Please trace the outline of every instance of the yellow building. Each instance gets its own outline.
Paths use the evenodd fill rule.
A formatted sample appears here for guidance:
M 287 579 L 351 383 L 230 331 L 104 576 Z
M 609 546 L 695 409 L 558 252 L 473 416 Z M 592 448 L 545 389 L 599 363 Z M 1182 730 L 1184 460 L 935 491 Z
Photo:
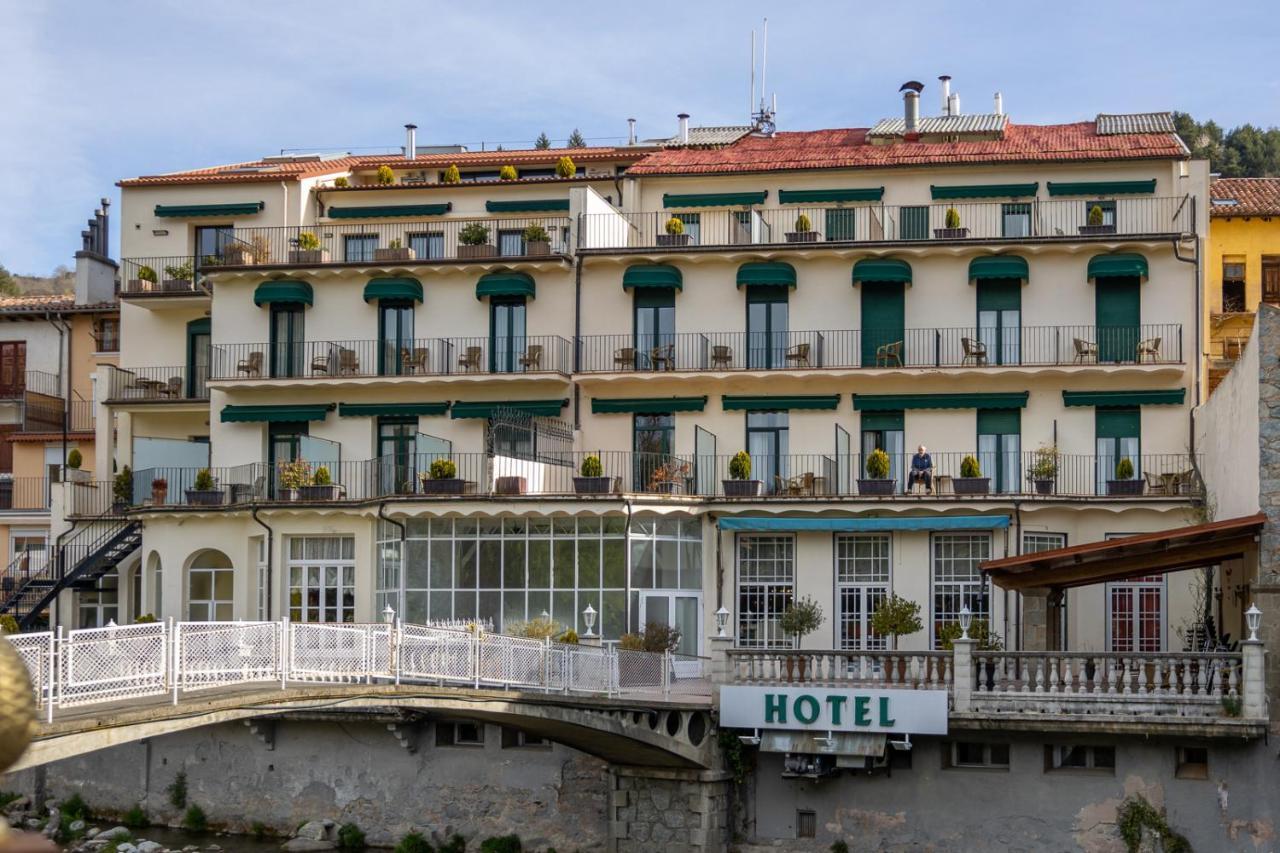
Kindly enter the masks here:
M 1280 306 L 1280 178 L 1218 178 L 1211 181 L 1210 230 L 1205 273 L 1206 287 L 1205 310 L 1208 367 L 1207 374 L 1211 391 L 1230 368 L 1250 334 L 1256 309 L 1261 302 Z

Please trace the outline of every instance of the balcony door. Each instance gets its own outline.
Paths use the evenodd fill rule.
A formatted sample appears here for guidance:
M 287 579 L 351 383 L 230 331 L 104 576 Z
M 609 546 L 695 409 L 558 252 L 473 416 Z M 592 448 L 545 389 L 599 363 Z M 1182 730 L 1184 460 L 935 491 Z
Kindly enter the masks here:
M 214 226 L 196 226 L 194 233 L 196 267 L 218 266 L 222 263 L 227 248 L 235 241 L 233 225 L 216 225 Z
M 405 371 L 407 359 L 401 357 L 403 353 L 412 357 L 414 345 L 414 303 L 409 300 L 379 300 L 379 375 L 399 375 Z
M 660 471 L 666 472 L 673 452 L 674 434 L 674 415 L 667 413 L 653 414 L 635 414 L 633 424 L 633 444 L 634 456 L 633 469 L 634 487 L 637 492 L 654 491 Z
M 789 416 L 786 411 L 774 412 L 748 412 L 746 416 L 746 428 L 747 450 L 752 460 L 752 478 L 763 481 L 765 490 L 770 493 L 785 490 L 785 482 L 789 475 L 788 455 L 789 451 Z
M 1140 278 L 1136 276 L 1100 276 L 1095 279 L 1096 320 L 1098 339 L 1098 362 L 1131 362 L 1137 360 L 1137 348 L 1140 338 Z
M 378 421 L 378 443 L 377 454 L 380 470 L 380 494 L 410 494 L 414 492 L 416 476 L 415 465 L 418 440 L 417 427 L 418 417 L 380 417 Z
M 861 307 L 862 367 L 886 366 L 893 367 L 905 365 L 905 286 L 903 282 L 884 282 L 864 281 L 860 283 L 861 293 Z
M 205 384 L 209 376 L 209 368 L 211 348 L 211 322 L 208 317 L 187 323 L 187 352 L 185 393 L 189 398 L 198 399 L 206 396 Z
M 788 344 L 788 308 L 789 288 L 785 285 L 760 285 L 747 287 L 747 340 L 749 369 L 768 369 L 784 367 Z
M 300 303 L 272 303 L 271 308 L 271 360 L 270 371 L 273 378 L 299 377 L 305 375 L 304 352 L 305 341 L 304 328 L 305 306 Z
M 1096 468 L 1096 490 L 1098 494 L 1106 494 L 1108 490 L 1107 481 L 1119 479 L 1117 467 L 1122 459 L 1128 458 L 1133 466 L 1133 479 L 1141 478 L 1141 417 L 1139 407 L 1126 408 L 1096 408 L 1095 413 Z
M 653 623 L 674 628 L 679 632 L 679 639 L 674 653 L 680 655 L 695 656 L 699 654 L 699 644 L 702 634 L 700 622 L 702 613 L 701 594 L 689 591 L 646 591 L 641 594 L 639 619 L 642 626 Z M 681 670 L 687 666 L 691 668 L 691 675 L 696 676 L 697 661 L 675 661 L 677 678 L 681 675 Z
M 671 289 L 647 288 L 637 288 L 634 292 L 634 343 L 638 369 L 673 368 L 675 337 L 675 291 Z
M 25 382 L 26 346 L 25 341 L 0 341 L 0 397 L 12 397 L 21 396 L 25 388 Z
M 977 312 L 978 338 L 985 345 L 988 365 L 1010 365 L 1020 363 L 1020 313 L 1021 279 L 996 279 L 978 279 L 976 284 L 977 292 Z
M 1164 599 L 1164 575 L 1151 575 L 1106 584 L 1107 606 L 1107 650 L 1113 652 L 1157 653 L 1163 651 Z
M 861 442 L 862 458 L 861 469 L 858 476 L 862 478 L 869 478 L 866 468 L 867 460 L 875 450 L 882 450 L 888 455 L 890 462 L 889 478 L 897 482 L 900 488 L 905 488 L 905 464 L 904 415 L 901 411 L 865 412 L 861 418 Z
M 998 493 L 1008 493 L 1020 491 L 1020 409 L 988 409 L 977 411 L 977 427 L 978 459 L 982 476 L 990 478 L 992 491 Z
M 492 297 L 490 309 L 490 371 L 497 373 L 511 373 L 520 369 L 520 359 L 525 350 L 526 336 L 526 305 L 524 296 Z

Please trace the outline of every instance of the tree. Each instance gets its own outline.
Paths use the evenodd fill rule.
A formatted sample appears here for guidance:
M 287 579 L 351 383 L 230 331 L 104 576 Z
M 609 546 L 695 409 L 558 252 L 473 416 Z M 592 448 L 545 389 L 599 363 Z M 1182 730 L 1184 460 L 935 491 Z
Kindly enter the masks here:
M 548 149 L 551 147 L 551 142 L 544 131 L 538 137 L 534 143 L 534 148 L 539 150 Z
M 1194 157 L 1209 159 L 1211 170 L 1226 177 L 1280 177 L 1280 128 L 1261 129 L 1250 124 L 1245 124 L 1226 132 L 1213 121 L 1198 122 L 1187 113 L 1175 112 L 1173 118 L 1175 129 Z
M 574 128 L 566 143 L 566 147 L 571 148 L 579 148 L 586 147 L 586 141 L 577 128 Z
M 3 265 L 0 265 L 0 295 L 7 296 L 15 296 L 20 295 L 21 291 L 13 277 Z

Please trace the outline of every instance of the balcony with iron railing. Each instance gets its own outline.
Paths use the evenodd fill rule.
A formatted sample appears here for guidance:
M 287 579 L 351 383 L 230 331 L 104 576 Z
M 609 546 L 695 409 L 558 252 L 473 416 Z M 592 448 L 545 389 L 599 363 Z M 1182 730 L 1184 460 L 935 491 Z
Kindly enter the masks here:
M 0 477 L 0 512 L 26 511 L 39 512 L 48 510 L 50 503 L 49 480 L 44 477 Z
M 63 395 L 60 374 L 37 370 L 28 370 L 7 375 L 0 383 L 0 400 L 22 399 L 30 394 L 44 397 L 59 398 Z
M 843 207 L 796 207 L 765 209 L 703 209 L 696 211 L 669 210 L 632 213 L 617 212 L 580 215 L 578 251 L 608 253 L 623 250 L 687 251 L 710 247 L 785 246 L 806 250 L 821 244 L 864 244 L 954 242 L 1019 242 L 1104 240 L 1122 236 L 1166 239 L 1195 231 L 1194 199 L 1185 196 L 1120 199 L 1101 203 L 1103 217 L 1100 223 L 1089 215 L 1100 202 L 1083 200 L 1047 200 L 935 203 L 916 205 L 869 204 Z M 673 216 L 682 221 L 681 229 L 667 229 Z M 808 231 L 799 231 L 801 215 L 810 223 Z
M 162 367 L 142 367 L 122 368 L 110 367 L 106 401 L 115 404 L 162 402 L 167 403 L 207 400 L 209 395 L 206 386 L 208 368 L 202 365 L 193 370 L 186 366 Z

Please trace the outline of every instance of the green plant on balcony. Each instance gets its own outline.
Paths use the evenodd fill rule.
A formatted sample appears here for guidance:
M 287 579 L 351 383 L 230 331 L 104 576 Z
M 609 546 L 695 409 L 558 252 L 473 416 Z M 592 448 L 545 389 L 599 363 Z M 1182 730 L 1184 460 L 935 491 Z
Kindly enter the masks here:
M 499 171 L 499 179 L 502 181 L 515 181 L 518 177 L 518 173 L 514 166 L 508 165 L 503 165 Z
M 541 224 L 531 224 L 523 231 L 523 238 L 526 243 L 534 242 L 549 243 L 550 237 L 546 229 Z
M 999 633 L 991 629 L 989 622 L 984 618 L 974 618 L 970 626 L 969 636 L 976 644 L 975 648 L 979 651 L 1003 651 L 1003 640 Z M 954 651 L 954 641 L 962 637 L 963 633 L 959 622 L 948 622 L 938 629 L 937 642 L 942 649 L 949 651 Z
M 328 486 L 332 484 L 332 480 L 330 472 L 327 466 L 320 465 L 315 471 L 312 480 L 312 484 L 316 486 Z
M 0 616 L 0 634 L 16 634 L 20 633 L 20 628 L 15 617 L 10 614 L 4 614 Z
M 1028 469 L 1027 478 L 1033 482 L 1038 493 L 1047 494 L 1051 492 L 1059 470 L 1059 452 L 1056 445 L 1042 445 L 1035 451 L 1032 462 Z
M 877 448 L 868 456 L 866 463 L 866 471 L 869 478 L 874 479 L 886 479 L 890 471 L 890 460 L 888 455 L 883 449 Z
M 1087 223 L 1090 227 L 1099 227 L 1104 225 L 1105 216 L 1101 205 L 1093 205 L 1088 212 Z
M 194 264 L 190 260 L 184 263 L 175 265 L 166 265 L 164 269 L 166 275 L 170 280 L 179 281 L 191 281 L 194 273 Z
M 735 480 L 746 480 L 750 478 L 752 469 L 752 461 L 749 453 L 744 450 L 740 450 L 731 458 L 728 468 L 730 477 Z
M 134 620 L 135 624 L 150 624 L 158 621 L 157 617 L 153 614 L 147 613 L 139 616 Z
M 891 639 L 890 647 L 896 650 L 898 637 L 918 633 L 924 627 L 920 617 L 920 605 L 895 594 L 876 605 L 870 623 L 871 630 L 877 635 Z
M 450 480 L 457 478 L 457 467 L 455 462 L 451 459 L 441 458 L 432 462 L 429 471 L 431 480 Z
M 463 245 L 468 246 L 479 246 L 487 244 L 489 239 L 490 229 L 484 225 L 478 222 L 471 222 L 461 228 L 458 235 L 459 242 Z
M 298 251 L 316 251 L 320 249 L 321 243 L 315 232 L 303 231 L 297 235 L 296 243 Z
M 779 627 L 783 634 L 794 638 L 798 647 L 803 637 L 816 631 L 820 628 L 824 620 L 824 615 L 821 605 L 810 597 L 805 597 L 795 601 L 785 610 L 780 619 Z
M 944 216 L 944 227 L 949 230 L 955 230 L 961 228 L 961 221 L 959 213 L 954 207 L 948 207 Z
M 310 483 L 312 478 L 310 464 L 304 460 L 300 459 L 294 461 L 278 463 L 278 480 L 281 488 L 289 490 L 296 490 Z
M 399 238 L 395 238 L 389 241 L 388 248 L 394 250 L 400 250 L 403 246 L 402 242 Z
M 349 186 L 349 179 L 345 176 L 340 176 L 334 179 L 334 188 L 345 188 Z
M 124 465 L 113 478 L 113 501 L 118 506 L 126 506 L 132 503 L 133 493 L 133 476 L 130 466 Z
M 393 171 L 388 165 L 383 165 L 378 167 L 376 174 L 376 180 L 379 185 L 389 185 L 395 183 L 395 176 Z
M 198 491 L 212 491 L 215 487 L 215 481 L 209 469 L 203 468 L 198 471 L 193 484 L 193 488 Z
M 679 217 L 673 216 L 667 220 L 665 227 L 666 234 L 673 236 L 679 236 L 685 233 L 684 223 Z
M 153 284 L 158 282 L 158 276 L 155 270 L 151 266 L 143 265 L 137 269 L 137 279 L 140 281 L 145 281 Z
M 66 464 L 69 469 L 76 470 L 80 469 L 83 461 L 81 452 L 77 449 L 71 449 L 67 456 Z
M 456 164 L 451 164 L 444 172 L 442 178 L 442 182 L 448 184 L 456 184 L 461 182 L 461 174 Z
M 967 455 L 961 460 L 960 472 L 960 476 L 964 478 L 977 478 L 981 477 L 981 469 L 977 459 L 972 455 Z
M 1133 480 L 1135 473 L 1135 468 L 1133 462 L 1127 457 L 1122 457 L 1117 464 L 1115 470 L 1116 480 Z
M 576 176 L 576 166 L 572 158 L 566 155 L 559 158 L 555 167 L 555 172 L 558 177 L 564 179 Z
M 812 231 L 812 224 L 810 219 L 807 215 L 802 213 L 797 218 L 795 222 L 795 231 L 802 233 Z
M 582 462 L 580 468 L 580 475 L 585 478 L 593 478 L 603 476 L 603 467 L 599 456 L 593 454 L 585 457 Z

